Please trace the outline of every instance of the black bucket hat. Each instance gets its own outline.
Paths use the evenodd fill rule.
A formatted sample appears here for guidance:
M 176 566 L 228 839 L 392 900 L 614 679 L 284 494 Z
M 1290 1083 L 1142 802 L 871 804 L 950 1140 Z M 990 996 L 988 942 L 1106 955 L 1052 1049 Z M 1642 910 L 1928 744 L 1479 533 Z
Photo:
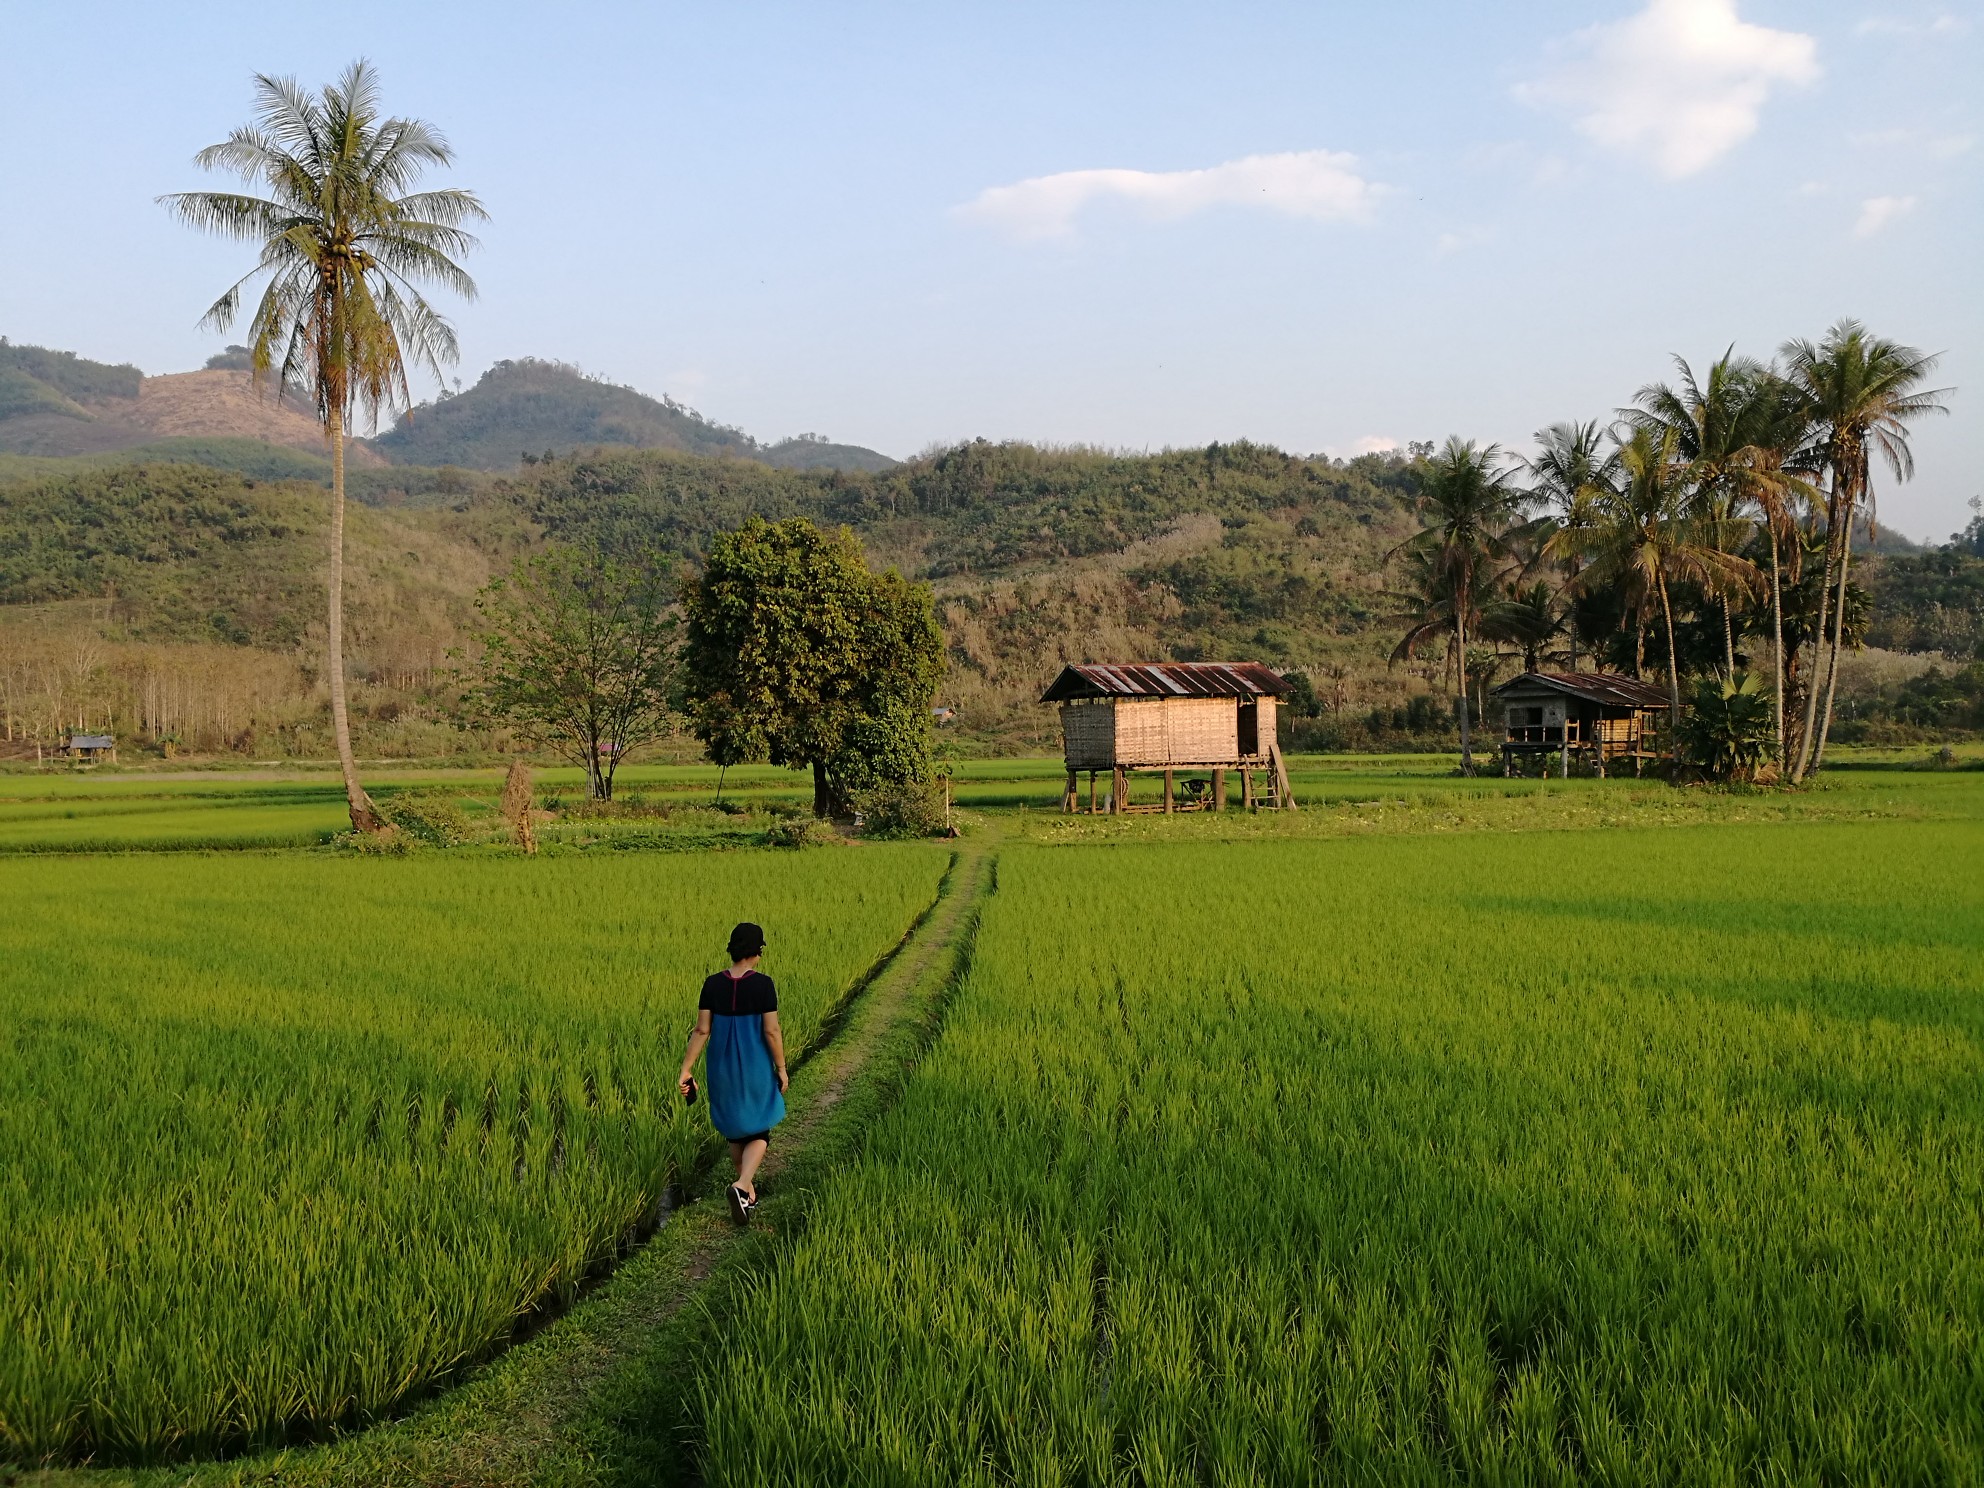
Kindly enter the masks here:
M 729 936 L 728 951 L 733 961 L 740 961 L 761 953 L 765 945 L 765 936 L 761 927 L 755 923 L 743 922 L 735 926 Z

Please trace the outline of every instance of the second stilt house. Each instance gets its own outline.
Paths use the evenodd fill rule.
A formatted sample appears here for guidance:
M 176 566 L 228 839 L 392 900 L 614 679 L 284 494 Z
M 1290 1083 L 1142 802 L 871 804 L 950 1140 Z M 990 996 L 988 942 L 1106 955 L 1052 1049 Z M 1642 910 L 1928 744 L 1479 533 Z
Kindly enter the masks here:
M 1238 770 L 1245 807 L 1295 808 L 1277 735 L 1278 700 L 1290 689 L 1276 673 L 1257 663 L 1202 662 L 1066 666 L 1041 700 L 1060 705 L 1067 779 L 1062 810 L 1082 811 L 1081 776 L 1086 773 L 1088 812 L 1222 810 L 1226 804 L 1229 772 Z M 1131 805 L 1131 777 L 1138 772 L 1163 775 L 1163 801 Z M 1099 780 L 1108 779 L 1108 801 L 1099 801 Z

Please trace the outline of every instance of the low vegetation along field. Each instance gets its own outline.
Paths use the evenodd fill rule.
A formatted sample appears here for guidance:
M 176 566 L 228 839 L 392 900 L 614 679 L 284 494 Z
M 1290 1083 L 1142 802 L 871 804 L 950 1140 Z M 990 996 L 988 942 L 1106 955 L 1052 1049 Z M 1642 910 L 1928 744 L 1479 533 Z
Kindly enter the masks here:
M 959 774 L 966 854 L 996 854 L 996 882 L 921 1061 L 893 1069 L 837 1164 L 698 1290 L 694 1317 L 620 1356 L 586 1357 L 604 1404 L 552 1478 L 725 1483 L 1968 1482 L 1984 1474 L 1984 1261 L 1984 774 L 1974 769 L 1836 769 L 1808 793 L 1684 791 L 1651 782 L 1457 780 L 1450 759 L 1299 759 L 1296 815 L 1062 818 L 1053 761 L 976 762 Z M 260 811 L 314 836 L 336 824 L 323 780 L 0 778 L 0 865 L 0 1462 L 145 1463 L 299 1441 L 396 1413 L 555 1312 L 652 1220 L 665 1187 L 714 1192 L 715 1139 L 672 1089 L 693 992 L 738 917 L 767 923 L 790 1042 L 805 1048 L 937 895 L 953 850 L 926 842 L 777 851 L 706 820 L 773 821 L 804 789 L 785 771 L 715 772 L 650 766 L 625 777 L 628 816 L 555 820 L 533 862 L 493 838 L 396 859 L 317 849 L 133 851 L 242 844 Z M 278 1458 L 282 1482 L 483 1481 L 393 1447 L 476 1409 L 473 1388 L 346 1446 Z M 575 1316 L 488 1372 L 505 1417 L 474 1424 L 477 1441 L 508 1439 L 526 1371 L 596 1346 Z M 487 813 L 498 777 L 461 771 L 381 782 Z M 253 1459 L 185 1469 L 195 1481 L 271 1481 Z M 547 771 L 537 795 L 571 804 L 574 781 Z
M 145 1459 L 232 1447 L 372 1417 L 491 1351 L 533 1307 L 556 1304 L 653 1215 L 665 1184 L 697 1174 L 713 1147 L 707 1121 L 675 1098 L 675 1069 L 701 977 L 721 964 L 728 927 L 747 913 L 772 926 L 787 1038 L 803 1049 L 825 1014 L 931 902 L 949 853 L 907 844 L 845 854 L 828 876 L 802 855 L 578 858 L 551 862 L 190 855 L 0 861 L 0 1044 L 0 1362 L 0 1458 Z

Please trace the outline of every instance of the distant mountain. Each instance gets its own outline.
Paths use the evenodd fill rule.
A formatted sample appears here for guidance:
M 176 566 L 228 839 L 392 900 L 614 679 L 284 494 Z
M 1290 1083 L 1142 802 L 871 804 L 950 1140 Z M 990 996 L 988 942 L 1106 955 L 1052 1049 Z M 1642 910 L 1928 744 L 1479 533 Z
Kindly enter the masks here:
M 257 388 L 247 370 L 219 356 L 203 371 L 146 377 L 135 366 L 95 363 L 70 353 L 0 342 L 0 453 L 44 457 L 90 456 L 140 450 L 157 455 L 161 442 L 181 444 L 180 458 L 199 464 L 202 441 L 247 442 L 326 458 L 325 439 L 313 414 L 297 404 L 293 393 L 278 401 L 269 390 Z M 383 465 L 383 458 L 360 446 L 353 450 L 354 464 Z
M 196 372 L 147 377 L 136 366 L 99 363 L 70 353 L 0 340 L 0 455 L 46 458 L 101 457 L 129 451 L 134 457 L 173 458 L 256 474 L 295 466 L 287 450 L 325 459 L 325 440 L 307 401 L 292 387 L 278 400 L 268 386 L 255 387 L 247 349 L 232 345 Z M 657 400 L 553 361 L 527 358 L 497 363 L 469 391 L 417 406 L 383 436 L 352 442 L 352 466 L 449 467 L 508 472 L 544 456 L 607 447 L 649 448 L 753 460 L 784 469 L 880 472 L 896 463 L 875 451 L 807 434 L 768 444 L 666 398 Z M 202 451 L 219 452 L 224 458 L 203 460 Z M 259 457 L 247 445 L 266 447 Z
M 470 390 L 417 406 L 370 445 L 395 463 L 507 471 L 540 460 L 547 451 L 560 456 L 606 446 L 660 449 L 754 460 L 781 468 L 883 471 L 896 463 L 875 451 L 806 435 L 767 445 L 737 429 L 715 423 L 670 398 L 654 399 L 633 389 L 588 376 L 569 365 L 532 357 L 495 363 Z

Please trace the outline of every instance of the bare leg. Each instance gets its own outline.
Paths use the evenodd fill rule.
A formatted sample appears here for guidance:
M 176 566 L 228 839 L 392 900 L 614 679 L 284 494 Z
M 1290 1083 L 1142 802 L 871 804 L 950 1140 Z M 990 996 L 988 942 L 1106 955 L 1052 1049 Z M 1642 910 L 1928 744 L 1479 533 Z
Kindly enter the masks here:
M 738 1186 L 742 1187 L 753 1201 L 757 1198 L 754 1180 L 755 1174 L 767 1151 L 767 1142 L 761 1138 L 745 1143 L 733 1142 L 729 1144 L 730 1152 L 738 1173 Z

